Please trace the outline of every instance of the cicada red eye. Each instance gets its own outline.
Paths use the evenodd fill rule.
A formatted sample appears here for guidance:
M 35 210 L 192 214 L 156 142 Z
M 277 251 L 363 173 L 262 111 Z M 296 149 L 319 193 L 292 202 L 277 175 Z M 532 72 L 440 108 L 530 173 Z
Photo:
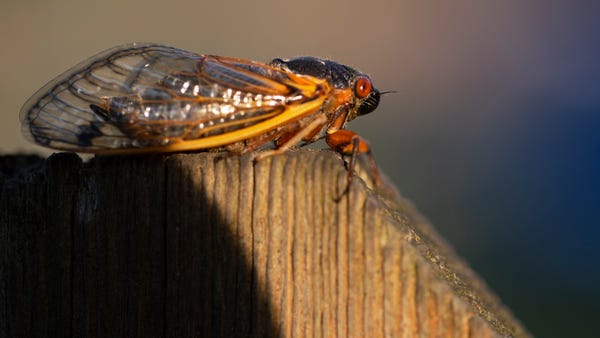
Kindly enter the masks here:
M 355 95 L 360 99 L 367 97 L 371 92 L 372 88 L 372 86 L 371 82 L 367 77 L 361 76 L 356 80 L 355 85 Z

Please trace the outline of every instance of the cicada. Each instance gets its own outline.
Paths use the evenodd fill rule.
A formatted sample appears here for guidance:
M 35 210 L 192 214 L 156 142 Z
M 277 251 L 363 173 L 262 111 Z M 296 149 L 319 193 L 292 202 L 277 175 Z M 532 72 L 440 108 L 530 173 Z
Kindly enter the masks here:
M 108 49 L 80 63 L 51 81 L 34 94 L 23 106 L 20 115 L 24 135 L 37 144 L 56 149 L 86 153 L 111 154 L 170 152 L 220 149 L 242 154 L 273 143 L 272 152 L 282 152 L 294 146 L 310 143 L 323 138 L 337 152 L 355 157 L 359 153 L 370 152 L 368 143 L 355 133 L 344 129 L 347 122 L 373 111 L 379 103 L 380 95 L 368 76 L 347 66 L 328 60 L 312 57 L 301 57 L 285 60 L 277 58 L 268 63 L 263 63 L 229 57 L 198 54 L 162 45 L 133 43 Z

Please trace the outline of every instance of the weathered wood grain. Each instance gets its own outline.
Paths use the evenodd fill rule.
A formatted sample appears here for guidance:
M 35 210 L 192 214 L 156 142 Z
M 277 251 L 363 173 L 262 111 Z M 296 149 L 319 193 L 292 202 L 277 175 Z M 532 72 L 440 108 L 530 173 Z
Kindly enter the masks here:
M 0 335 L 8 337 L 160 336 L 295 337 L 528 337 L 528 333 L 470 269 L 449 248 L 413 206 L 389 187 L 374 192 L 360 179 L 354 178 L 348 193 L 341 195 L 347 180 L 343 162 L 330 151 L 297 151 L 260 160 L 256 165 L 250 157 L 208 153 L 118 157 L 97 157 L 83 164 L 75 154 L 59 154 L 45 160 L 15 155 L 0 159 L 0 256 Z

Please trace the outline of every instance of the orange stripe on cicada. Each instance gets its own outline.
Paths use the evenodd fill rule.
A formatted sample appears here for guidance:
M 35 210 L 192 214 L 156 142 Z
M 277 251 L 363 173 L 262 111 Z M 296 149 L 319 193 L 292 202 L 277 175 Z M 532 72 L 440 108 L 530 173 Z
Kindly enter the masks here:
M 228 57 L 201 55 L 169 47 L 152 44 L 129 44 L 104 51 L 77 65 L 44 86 L 25 103 L 20 113 L 24 135 L 35 143 L 51 148 L 78 152 L 113 154 L 187 151 L 207 149 L 222 149 L 240 153 L 251 151 L 273 141 L 276 148 L 259 156 L 285 151 L 291 147 L 325 138 L 330 147 L 343 154 L 352 155 L 351 166 L 357 154 L 370 151 L 367 142 L 356 134 L 343 128 L 347 122 L 376 108 L 380 95 L 367 76 L 351 68 L 331 61 L 309 57 L 303 57 L 286 60 L 276 59 L 267 64 Z

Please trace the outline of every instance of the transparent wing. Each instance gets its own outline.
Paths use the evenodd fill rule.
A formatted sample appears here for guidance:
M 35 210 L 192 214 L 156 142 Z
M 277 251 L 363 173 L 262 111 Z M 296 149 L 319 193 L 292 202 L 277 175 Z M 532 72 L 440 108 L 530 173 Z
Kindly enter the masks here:
M 169 47 L 152 44 L 129 44 L 104 51 L 77 65 L 44 86 L 26 102 L 21 110 L 20 115 L 24 135 L 34 142 L 52 148 L 85 152 L 113 149 L 163 145 L 222 133 L 250 126 L 285 111 L 286 105 L 303 100 L 307 95 L 295 85 L 297 81 L 288 73 L 261 63 L 232 58 L 201 55 Z

